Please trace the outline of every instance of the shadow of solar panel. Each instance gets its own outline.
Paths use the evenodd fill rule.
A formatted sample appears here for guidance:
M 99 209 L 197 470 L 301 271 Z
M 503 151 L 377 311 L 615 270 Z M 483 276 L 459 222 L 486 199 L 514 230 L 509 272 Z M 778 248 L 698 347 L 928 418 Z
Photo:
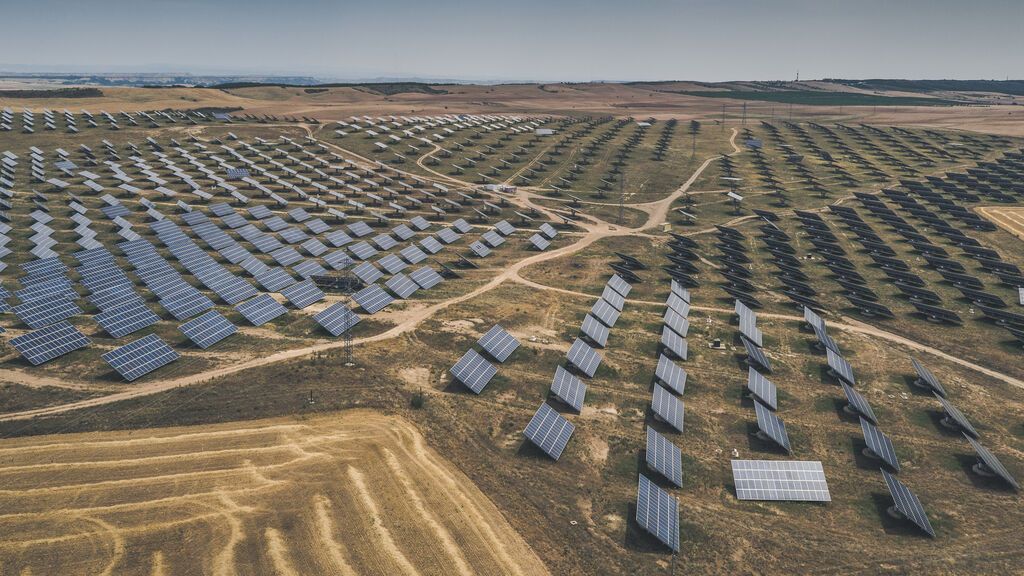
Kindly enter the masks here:
M 489 255 L 492 251 L 485 245 L 479 241 L 473 241 L 469 246 L 470 250 L 478 257 L 483 258 Z
M 816 461 L 731 460 L 732 469 L 737 498 L 743 500 L 788 501 L 805 501 L 830 502 L 831 498 L 821 463 Z
M 844 381 L 839 381 L 842 387 L 848 402 L 847 411 L 851 411 L 866 419 L 873 424 L 877 424 L 877 419 L 867 400 Z
M 339 336 L 353 327 L 362 319 L 341 302 L 332 305 L 314 316 L 314 320 L 330 333 L 334 336 Z
M 638 483 L 638 489 L 636 519 L 638 525 L 668 547 L 675 552 L 679 552 L 679 520 L 678 501 L 648 479 L 640 473 Z
M 393 292 L 398 298 L 407 299 L 413 295 L 420 287 L 405 274 L 398 273 L 385 282 L 385 286 Z
M 848 362 L 843 357 L 827 347 L 826 351 L 829 370 L 829 374 L 841 381 L 844 381 L 852 386 L 857 386 L 852 368 Z
M 294 284 L 282 290 L 281 293 L 292 305 L 299 309 L 303 309 L 311 305 L 324 299 L 326 295 L 310 280 L 304 280 L 304 281 Z
M 352 272 L 362 281 L 367 284 L 371 284 L 382 277 L 383 277 L 383 273 L 371 262 L 364 262 L 352 268 Z
M 978 432 L 964 414 L 949 401 L 945 398 L 934 392 L 935 397 L 939 400 L 946 414 L 942 421 L 943 425 L 958 429 L 965 435 L 975 438 L 979 437 Z
M 130 334 L 159 322 L 159 317 L 140 301 L 112 308 L 95 315 L 94 319 L 111 337 L 118 338 Z
M 127 381 L 133 381 L 142 376 L 179 358 L 179 354 L 172 349 L 155 334 L 150 334 L 104 354 L 102 358 Z
M 14 314 L 24 323 L 33 329 L 38 329 L 82 313 L 82 311 L 75 303 L 63 298 L 55 298 L 22 303 L 13 307 Z
M 568 361 L 588 377 L 593 377 L 602 360 L 601 356 L 581 339 L 576 338 L 573 344 L 567 354 Z
M 553 459 L 557 461 L 563 452 L 575 429 L 573 425 L 547 404 L 541 404 L 539 408 L 528 424 L 523 433 L 526 438 Z
M 529 239 L 529 241 L 533 247 L 540 251 L 546 250 L 550 245 L 550 241 L 544 238 L 539 234 L 534 233 Z
M 269 267 L 262 271 L 254 275 L 254 279 L 268 292 L 279 292 L 283 289 L 295 284 L 298 281 L 283 268 L 279 266 L 274 267 Z
M 352 245 L 348 248 L 355 256 L 361 260 L 367 260 L 375 255 L 379 252 L 365 241 L 361 241 Z
M 766 406 L 773 410 L 777 410 L 777 391 L 775 385 L 769 380 L 752 367 L 748 367 L 748 373 L 747 390 Z
M 602 298 L 599 298 L 595 303 L 590 310 L 590 314 L 602 322 L 606 326 L 610 328 L 614 326 L 618 319 L 620 314 L 614 307 Z
M 607 285 L 624 297 L 628 297 L 629 293 L 633 287 L 620 276 L 616 273 L 608 280 Z
M 770 440 L 782 448 L 787 452 L 791 452 L 790 442 L 783 421 L 768 408 L 756 400 L 754 403 L 757 422 L 762 438 Z
M 1020 490 L 1020 486 L 1016 480 L 994 454 L 982 445 L 975 439 L 964 433 L 964 436 L 972 446 L 978 455 L 979 461 L 974 467 L 974 471 L 983 476 L 996 475 L 1008 484 L 1015 490 Z
M 249 300 L 238 304 L 233 308 L 255 326 L 260 326 L 282 315 L 287 313 L 287 309 L 282 305 L 272 298 L 269 294 L 263 293 Z
M 593 343 L 602 348 L 606 346 L 609 333 L 609 329 L 591 315 L 587 313 L 581 327 L 581 332 L 590 339 Z
M 38 365 L 89 345 L 90 340 L 69 323 L 62 321 L 11 339 L 10 344 L 28 361 L 33 365 Z
M 866 419 L 861 416 L 860 421 L 865 442 L 870 453 L 881 460 L 895 472 L 900 472 L 900 465 L 891 439 Z
M 506 331 L 498 324 L 496 324 L 476 342 L 481 346 L 490 356 L 499 362 L 505 362 L 520 345 L 518 340 Z
M 210 310 L 202 315 L 180 325 L 179 330 L 191 341 L 202 349 L 206 349 L 237 332 L 237 327 L 225 317 L 216 311 Z
M 409 265 L 393 254 L 387 254 L 378 260 L 377 264 L 384 268 L 389 274 L 396 274 L 405 269 Z
M 689 325 L 688 319 L 684 317 L 674 310 L 667 308 L 663 318 L 664 326 L 665 326 L 671 329 L 678 335 L 683 338 L 687 337 Z
M 393 297 L 386 292 L 379 286 L 372 284 L 352 295 L 352 299 L 366 312 L 371 315 L 383 309 L 393 301 Z
M 655 384 L 653 391 L 651 403 L 652 412 L 657 419 L 666 423 L 678 431 L 683 433 L 684 421 L 684 405 L 682 401 L 674 396 L 659 384 Z
M 552 393 L 561 401 L 570 406 L 578 412 L 582 410 L 586 392 L 586 385 L 578 378 L 560 366 L 557 366 L 551 386 Z
M 928 535 L 934 538 L 935 534 L 922 505 L 918 498 L 900 481 L 885 470 L 880 470 L 894 502 L 895 509 L 904 517 L 908 519 Z
M 452 376 L 476 394 L 480 394 L 497 372 L 497 368 L 492 365 L 482 356 L 474 350 L 470 348 L 450 370 Z
M 677 487 L 682 487 L 682 473 L 681 450 L 665 437 L 649 426 L 647 426 L 646 451 L 645 455 L 647 466 L 656 471 Z
M 435 254 L 441 251 L 444 247 L 435 237 L 431 236 L 423 239 L 420 241 L 420 245 L 424 250 L 430 254 Z
M 409 245 L 400 251 L 400 254 L 403 259 L 410 264 L 417 264 L 427 259 L 427 255 L 416 245 Z

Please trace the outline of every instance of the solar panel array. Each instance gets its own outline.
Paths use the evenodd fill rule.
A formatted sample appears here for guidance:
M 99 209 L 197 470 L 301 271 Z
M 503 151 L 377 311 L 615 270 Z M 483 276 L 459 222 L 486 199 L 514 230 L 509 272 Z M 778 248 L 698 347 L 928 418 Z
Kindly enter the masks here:
M 61 321 L 11 339 L 10 344 L 27 360 L 34 365 L 38 365 L 89 345 L 90 340 L 76 328 L 66 321 Z
M 829 502 L 831 498 L 821 462 L 816 461 L 731 460 L 732 469 L 737 498 L 741 500 L 804 501 Z
M 179 354 L 172 349 L 155 334 L 150 334 L 128 344 L 124 345 L 102 355 L 103 359 L 126 380 L 133 381 L 179 358 Z

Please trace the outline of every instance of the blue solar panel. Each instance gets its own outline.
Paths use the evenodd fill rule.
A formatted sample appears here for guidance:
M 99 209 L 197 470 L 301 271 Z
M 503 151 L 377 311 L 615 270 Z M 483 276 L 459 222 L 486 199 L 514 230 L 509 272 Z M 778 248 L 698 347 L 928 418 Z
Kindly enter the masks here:
M 11 339 L 10 344 L 32 364 L 38 365 L 89 345 L 90 340 L 68 322 L 62 321 L 43 328 Z
M 362 319 L 341 302 L 332 305 L 314 316 L 314 320 L 318 323 L 334 336 L 338 336 L 349 330 Z
M 109 309 L 96 315 L 94 319 L 109 335 L 115 338 L 119 338 L 152 325 L 159 321 L 159 317 L 155 314 L 142 302 L 136 302 Z
M 151 334 L 103 354 L 102 358 L 126 380 L 133 381 L 146 374 L 179 358 L 179 354 L 172 349 L 155 334 Z
M 324 299 L 326 295 L 310 280 L 294 284 L 280 292 L 294 306 L 299 309 L 303 309 L 311 305 Z
M 204 314 L 179 326 L 179 330 L 195 344 L 201 348 L 205 349 L 233 334 L 237 331 L 237 327 L 221 314 L 215 311 L 211 310 Z
M 269 295 L 264 293 L 235 306 L 235 310 L 244 316 L 249 322 L 255 326 L 260 326 L 282 315 L 287 313 L 287 309 L 275 300 Z

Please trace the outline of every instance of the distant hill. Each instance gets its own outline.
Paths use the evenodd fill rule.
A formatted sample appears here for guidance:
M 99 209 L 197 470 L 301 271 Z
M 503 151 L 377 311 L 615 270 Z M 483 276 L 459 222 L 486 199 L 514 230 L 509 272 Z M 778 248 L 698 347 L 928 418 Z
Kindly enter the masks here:
M 230 82 L 211 85 L 206 87 L 225 90 L 262 87 L 303 88 L 308 93 L 316 93 L 332 88 L 358 88 L 382 95 L 392 95 L 402 93 L 447 94 L 446 90 L 436 88 L 428 84 L 413 82 L 363 83 L 337 83 L 309 85 L 304 84 L 271 83 L 255 82 Z
M 826 79 L 822 81 L 867 90 L 917 92 L 927 93 L 944 91 L 949 92 L 988 92 L 1024 96 L 1024 80 L 918 80 L 884 79 L 852 80 L 840 79 Z

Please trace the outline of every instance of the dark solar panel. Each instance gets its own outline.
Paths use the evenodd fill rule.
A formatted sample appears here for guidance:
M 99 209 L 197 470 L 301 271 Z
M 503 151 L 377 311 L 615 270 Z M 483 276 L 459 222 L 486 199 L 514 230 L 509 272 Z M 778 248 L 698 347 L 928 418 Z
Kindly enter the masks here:
M 64 298 L 54 298 L 23 303 L 13 307 L 13 312 L 20 320 L 33 329 L 38 329 L 82 313 L 81 309 L 74 303 Z
M 866 419 L 861 416 L 860 421 L 865 442 L 870 452 L 879 458 L 895 472 L 899 472 L 900 465 L 891 439 Z
M 894 505 L 897 511 L 916 525 L 928 535 L 934 537 L 934 532 L 921 503 L 915 495 L 901 482 L 885 470 L 881 470 L 885 482 L 894 501 Z
M 852 386 L 856 385 L 854 374 L 851 366 L 842 356 L 831 349 L 826 349 L 827 359 L 830 374 L 842 381 L 846 382 Z
M 688 354 L 688 341 L 666 326 L 662 326 L 661 343 L 664 349 L 669 351 L 677 358 L 686 361 Z
M 965 415 L 948 400 L 940 395 L 936 393 L 934 394 L 941 404 L 947 416 L 942 420 L 944 424 L 948 423 L 959 430 L 966 435 L 977 439 L 979 435 L 977 431 Z
M 769 380 L 752 367 L 748 367 L 748 374 L 747 389 L 760 401 L 766 406 L 773 410 L 777 410 L 777 391 L 775 385 Z
M 931 371 L 916 359 L 910 358 L 915 369 L 917 376 L 916 385 L 923 387 L 929 388 L 938 395 L 945 397 L 946 393 L 940 382 Z
M 979 471 L 983 475 L 989 475 L 994 474 L 1001 478 L 1017 491 L 1021 488 L 1015 479 L 995 455 L 973 438 L 965 434 L 965 437 L 975 450 L 979 458 L 979 462 L 976 466 L 975 471 Z
M 783 421 L 768 408 L 756 400 L 754 403 L 758 427 L 763 436 L 769 439 L 788 452 L 792 452 L 788 436 Z
M 680 395 L 684 393 L 687 376 L 687 372 L 666 356 L 662 354 L 659 359 L 655 374 L 658 379 L 671 390 Z
M 859 393 L 845 382 L 839 381 L 842 387 L 850 408 L 859 415 L 872 423 L 877 425 L 877 419 L 867 400 Z
M 679 520 L 678 501 L 641 474 L 639 475 L 636 518 L 637 524 L 675 552 L 679 552 Z

